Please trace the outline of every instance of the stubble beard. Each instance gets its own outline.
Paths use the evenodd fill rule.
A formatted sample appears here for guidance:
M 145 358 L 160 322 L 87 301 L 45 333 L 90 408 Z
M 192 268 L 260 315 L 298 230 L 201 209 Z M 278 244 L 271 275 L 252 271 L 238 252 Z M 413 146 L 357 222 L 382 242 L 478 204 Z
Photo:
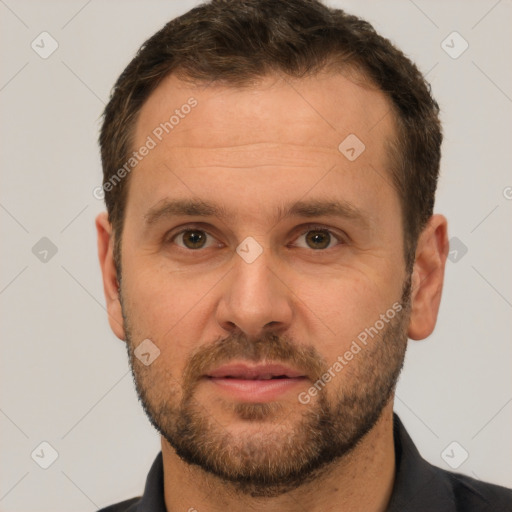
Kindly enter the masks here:
M 314 347 L 300 348 L 286 338 L 268 334 L 252 342 L 242 335 L 234 335 L 201 348 L 189 358 L 182 382 L 178 382 L 167 369 L 155 364 L 145 368 L 135 356 L 130 317 L 122 301 L 129 360 L 138 396 L 145 412 L 152 424 L 185 463 L 196 466 L 230 486 L 236 492 L 254 497 L 276 497 L 316 479 L 351 452 L 378 421 L 384 408 L 392 398 L 405 356 L 410 308 L 410 275 L 403 287 L 402 310 L 354 358 L 310 403 L 303 405 L 298 400 L 296 409 L 285 412 L 279 402 L 257 403 L 229 403 L 230 411 L 237 421 L 247 422 L 250 428 L 232 433 L 219 422 L 195 396 L 199 373 L 213 361 L 224 363 L 235 358 L 255 361 L 270 360 L 296 364 L 297 368 L 313 371 L 320 377 L 326 369 L 326 363 Z

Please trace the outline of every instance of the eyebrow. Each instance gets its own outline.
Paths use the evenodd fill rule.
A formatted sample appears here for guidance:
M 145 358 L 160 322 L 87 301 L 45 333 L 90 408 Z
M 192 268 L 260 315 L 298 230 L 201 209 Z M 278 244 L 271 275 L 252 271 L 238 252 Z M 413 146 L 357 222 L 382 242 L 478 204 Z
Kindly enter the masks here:
M 339 217 L 355 221 L 365 227 L 369 227 L 369 216 L 363 211 L 348 201 L 336 199 L 312 199 L 296 201 L 287 205 L 277 207 L 271 219 L 273 226 L 285 218 L 294 217 L 302 217 L 311 218 L 325 216 Z M 160 221 L 180 216 L 201 217 L 215 217 L 225 220 L 239 218 L 236 213 L 228 210 L 222 205 L 208 202 L 198 199 L 164 199 L 148 210 L 144 217 L 145 225 L 148 227 Z

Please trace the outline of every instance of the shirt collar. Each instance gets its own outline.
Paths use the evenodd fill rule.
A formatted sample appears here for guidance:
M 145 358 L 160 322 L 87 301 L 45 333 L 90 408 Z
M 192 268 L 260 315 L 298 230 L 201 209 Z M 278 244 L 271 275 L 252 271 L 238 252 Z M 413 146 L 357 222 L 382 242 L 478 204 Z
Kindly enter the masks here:
M 162 452 L 160 451 L 153 463 L 148 474 L 143 495 L 136 509 L 136 512 L 167 512 L 164 499 L 164 480 L 163 459 Z
M 421 456 L 398 416 L 393 414 L 393 424 L 396 468 L 394 485 L 391 499 L 386 512 L 407 512 L 438 511 L 447 510 L 447 505 L 455 502 L 451 487 L 443 472 L 428 463 Z

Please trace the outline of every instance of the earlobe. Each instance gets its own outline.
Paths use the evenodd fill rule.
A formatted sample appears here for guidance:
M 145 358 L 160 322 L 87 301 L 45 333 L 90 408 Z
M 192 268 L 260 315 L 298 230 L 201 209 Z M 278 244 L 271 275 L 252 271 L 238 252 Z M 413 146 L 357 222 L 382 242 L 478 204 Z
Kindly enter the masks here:
M 124 324 L 119 296 L 119 287 L 113 254 L 113 238 L 112 227 L 108 219 L 108 213 L 102 212 L 97 217 L 95 222 L 97 231 L 98 255 L 103 281 L 104 292 L 109 321 L 111 328 L 116 336 L 124 342 L 125 336 Z
M 417 246 L 412 278 L 411 299 L 411 313 L 408 331 L 408 337 L 415 340 L 420 340 L 429 336 L 434 329 L 437 319 L 443 286 L 445 266 L 449 248 L 447 230 L 447 221 L 444 216 L 436 214 L 431 217 L 420 235 Z

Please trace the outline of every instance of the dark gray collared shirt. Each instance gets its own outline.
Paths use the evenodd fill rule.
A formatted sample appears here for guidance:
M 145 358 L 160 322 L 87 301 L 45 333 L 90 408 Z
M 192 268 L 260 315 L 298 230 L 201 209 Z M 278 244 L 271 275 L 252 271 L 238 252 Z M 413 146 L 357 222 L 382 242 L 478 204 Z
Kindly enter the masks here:
M 422 458 L 396 413 L 394 419 L 394 438 L 397 470 L 391 500 L 386 512 L 512 512 L 512 490 L 499 486 L 479 481 L 463 475 L 446 471 L 430 464 Z M 167 512 L 164 501 L 163 467 L 162 452 L 156 458 L 149 472 L 143 496 L 118 503 L 100 510 L 99 512 Z

